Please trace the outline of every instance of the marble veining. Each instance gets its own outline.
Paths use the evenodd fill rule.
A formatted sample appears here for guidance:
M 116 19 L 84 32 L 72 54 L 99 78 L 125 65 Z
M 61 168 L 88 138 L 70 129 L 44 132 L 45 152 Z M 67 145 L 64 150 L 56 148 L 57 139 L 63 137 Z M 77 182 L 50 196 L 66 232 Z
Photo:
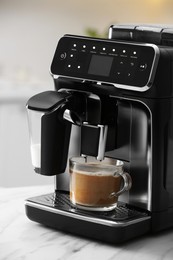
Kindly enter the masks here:
M 111 245 L 75 236 L 71 234 L 67 234 L 44 226 L 31 221 L 26 217 L 24 207 L 24 201 L 26 198 L 54 191 L 52 186 L 43 186 L 41 187 L 4 188 L 0 188 L 0 260 L 50 260 L 100 260 L 115 260 L 113 259 L 124 260 L 126 259 L 131 260 L 173 260 L 173 229 L 154 235 L 147 235 L 125 243 L 121 245 Z

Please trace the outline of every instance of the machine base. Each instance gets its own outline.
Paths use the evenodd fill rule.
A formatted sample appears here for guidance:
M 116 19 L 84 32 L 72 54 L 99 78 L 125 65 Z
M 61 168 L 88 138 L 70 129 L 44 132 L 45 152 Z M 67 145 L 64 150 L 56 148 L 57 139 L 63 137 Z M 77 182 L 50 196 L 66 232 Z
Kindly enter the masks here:
M 119 203 L 117 208 L 109 212 L 95 212 L 80 210 L 75 208 L 70 202 L 69 198 L 69 194 L 64 192 L 56 192 L 56 193 L 44 195 L 28 199 L 25 205 L 26 209 L 26 213 L 29 219 L 37 222 L 63 231 L 72 233 L 78 235 L 111 243 L 120 243 L 125 241 L 142 235 L 149 232 L 151 228 L 151 217 L 147 211 L 143 211 L 136 208 L 130 206 L 124 203 Z

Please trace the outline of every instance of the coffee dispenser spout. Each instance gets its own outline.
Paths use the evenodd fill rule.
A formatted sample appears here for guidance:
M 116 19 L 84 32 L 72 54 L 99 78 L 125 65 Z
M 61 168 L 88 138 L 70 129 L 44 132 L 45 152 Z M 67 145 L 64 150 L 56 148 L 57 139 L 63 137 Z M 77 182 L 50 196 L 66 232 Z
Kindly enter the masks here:
M 99 140 L 98 149 L 98 154 L 96 158 L 98 159 L 96 160 L 102 161 L 104 159 L 106 146 L 107 134 L 108 130 L 108 126 L 106 125 L 98 125 L 98 126 L 100 130 Z
M 81 153 L 84 157 L 89 155 L 92 156 L 96 157 L 97 160 L 101 161 L 104 159 L 106 146 L 107 137 L 108 129 L 108 125 L 102 125 L 100 124 L 96 125 L 92 125 L 87 122 L 84 122 L 81 129 Z

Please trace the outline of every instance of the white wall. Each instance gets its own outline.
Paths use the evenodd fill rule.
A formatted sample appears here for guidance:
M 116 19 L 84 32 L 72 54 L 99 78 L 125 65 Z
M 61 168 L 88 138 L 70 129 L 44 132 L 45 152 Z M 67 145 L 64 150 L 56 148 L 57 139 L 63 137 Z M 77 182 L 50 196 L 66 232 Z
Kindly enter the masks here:
M 49 68 L 55 49 L 58 39 L 66 33 L 73 34 L 85 34 L 85 29 L 89 27 L 96 28 L 101 33 L 107 29 L 113 23 L 169 23 L 173 22 L 172 12 L 173 0 L 89 0 L 85 1 L 77 0 L 0 0 L 0 186 L 15 186 L 51 183 L 54 180 L 34 174 L 30 161 L 28 129 L 26 120 L 25 103 L 30 96 L 46 89 L 53 89 L 53 83 L 49 73 Z

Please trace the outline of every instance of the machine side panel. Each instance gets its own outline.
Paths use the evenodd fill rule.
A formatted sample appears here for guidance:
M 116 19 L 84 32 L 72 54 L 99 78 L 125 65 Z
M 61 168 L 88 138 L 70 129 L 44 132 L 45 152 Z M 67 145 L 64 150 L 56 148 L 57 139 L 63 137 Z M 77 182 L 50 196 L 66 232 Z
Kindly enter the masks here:
M 142 103 L 136 102 L 132 102 L 131 117 L 131 128 L 130 159 L 130 172 L 133 182 L 132 189 L 130 190 L 129 203 L 140 207 L 146 209 L 151 210 L 151 193 L 152 171 L 152 161 L 151 148 L 152 150 L 151 143 L 151 116 L 148 110 Z
M 125 170 L 129 172 L 132 178 L 132 187 L 129 193 L 129 203 L 136 206 L 140 207 L 144 209 L 150 210 L 151 204 L 151 144 L 151 121 L 150 114 L 146 106 L 141 103 L 137 101 L 123 100 L 119 100 L 118 103 L 117 130 L 117 146 L 115 150 L 106 153 L 106 155 L 115 158 L 125 161 Z
M 169 200 L 170 198 L 169 205 L 173 207 L 173 101 L 171 98 L 171 111 L 170 118 L 167 129 L 168 133 L 167 132 L 168 136 L 167 153 L 167 158 L 165 168 L 166 166 L 167 173 L 165 181 L 165 187 L 166 189 L 169 193 Z

